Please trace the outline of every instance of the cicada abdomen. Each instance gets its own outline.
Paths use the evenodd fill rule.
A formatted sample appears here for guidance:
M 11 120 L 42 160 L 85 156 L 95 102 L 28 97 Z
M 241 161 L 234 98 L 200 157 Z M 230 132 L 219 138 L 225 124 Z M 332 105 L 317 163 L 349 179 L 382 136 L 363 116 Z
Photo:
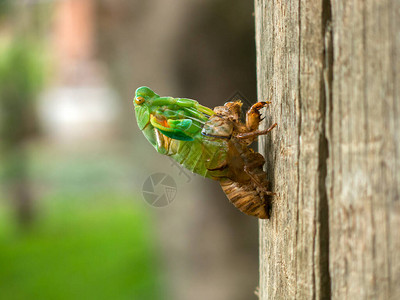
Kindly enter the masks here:
M 269 204 L 266 200 L 264 196 L 261 196 L 255 189 L 248 185 L 241 185 L 240 183 L 233 181 L 229 179 L 225 179 L 220 181 L 221 187 L 231 203 L 242 212 L 248 215 L 258 217 L 256 218 L 265 219 L 269 218 Z
M 223 190 L 232 204 L 245 214 L 257 217 L 261 219 L 269 219 L 270 196 L 275 194 L 267 190 L 267 185 L 268 187 L 267 175 L 263 170 L 263 166 L 265 162 L 264 158 L 260 153 L 254 152 L 251 149 L 244 145 L 239 143 L 234 137 L 230 141 L 230 154 L 236 158 L 229 161 L 231 170 L 230 177 L 220 180 L 220 184 Z

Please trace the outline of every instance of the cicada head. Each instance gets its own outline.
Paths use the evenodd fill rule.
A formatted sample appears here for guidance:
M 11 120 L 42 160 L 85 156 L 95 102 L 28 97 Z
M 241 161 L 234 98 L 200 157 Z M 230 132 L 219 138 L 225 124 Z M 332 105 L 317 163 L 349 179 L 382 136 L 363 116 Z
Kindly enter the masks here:
M 135 97 L 133 101 L 133 102 L 135 109 L 136 117 L 138 125 L 140 130 L 143 130 L 150 120 L 150 116 L 151 112 L 150 110 L 152 103 L 154 99 L 159 97 L 156 93 L 149 88 L 147 87 L 140 87 L 136 90 L 135 95 Z

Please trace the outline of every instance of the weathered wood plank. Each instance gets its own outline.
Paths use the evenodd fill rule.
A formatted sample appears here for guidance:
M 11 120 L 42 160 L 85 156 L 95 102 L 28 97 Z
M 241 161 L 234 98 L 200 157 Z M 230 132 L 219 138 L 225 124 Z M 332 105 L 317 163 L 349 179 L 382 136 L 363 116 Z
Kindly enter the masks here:
M 328 246 L 327 239 L 328 218 L 325 185 L 326 167 L 323 171 L 327 153 L 325 134 L 325 93 L 323 72 L 325 60 L 324 49 L 324 32 L 326 19 L 322 2 L 290 1 L 282 2 L 256 1 L 256 28 L 258 59 L 258 85 L 259 99 L 267 99 L 272 101 L 266 124 L 277 122 L 278 128 L 261 146 L 266 158 L 273 190 L 279 193 L 274 203 L 271 219 L 260 223 L 260 248 L 261 264 L 260 293 L 261 299 L 321 299 L 329 295 L 328 261 L 327 256 Z
M 332 295 L 334 299 L 400 299 L 400 205 L 399 193 L 400 179 L 399 98 L 400 86 L 397 72 L 400 68 L 400 58 L 398 53 L 400 44 L 400 1 L 376 0 L 354 1 L 333 1 L 332 9 L 333 19 L 333 46 L 334 50 L 332 100 L 329 106 L 329 143 L 328 188 L 330 223 L 330 269 L 332 280 Z
M 400 87 L 398 73 L 400 69 L 400 1 L 378 0 L 328 1 L 277 1 L 255 0 L 256 27 L 258 91 L 259 98 L 273 101 L 265 124 L 278 123 L 278 128 L 260 143 L 261 151 L 265 154 L 271 189 L 279 194 L 274 203 L 270 220 L 260 221 L 260 299 L 400 299 L 400 132 Z

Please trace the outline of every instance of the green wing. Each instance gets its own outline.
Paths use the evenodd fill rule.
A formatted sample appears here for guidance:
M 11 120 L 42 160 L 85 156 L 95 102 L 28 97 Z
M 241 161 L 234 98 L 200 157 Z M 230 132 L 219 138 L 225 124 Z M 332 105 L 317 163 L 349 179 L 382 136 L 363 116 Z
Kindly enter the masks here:
M 150 119 L 151 124 L 156 128 L 163 134 L 173 139 L 185 141 L 193 141 L 194 137 L 198 130 L 194 130 L 195 127 L 192 120 L 188 119 L 180 119 L 176 120 L 168 119 L 169 120 L 163 119 L 159 119 L 152 115 Z

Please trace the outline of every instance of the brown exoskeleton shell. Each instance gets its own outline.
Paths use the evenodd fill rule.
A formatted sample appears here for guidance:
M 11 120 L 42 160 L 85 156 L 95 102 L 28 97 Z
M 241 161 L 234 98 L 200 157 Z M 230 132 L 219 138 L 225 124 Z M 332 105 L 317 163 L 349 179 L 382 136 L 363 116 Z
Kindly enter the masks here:
M 211 116 L 209 120 L 204 127 L 202 133 L 207 136 L 223 138 L 228 139 L 229 149 L 226 164 L 229 170 L 227 177 L 218 179 L 222 188 L 230 201 L 243 213 L 263 219 L 269 218 L 269 201 L 268 197 L 275 194 L 267 190 L 267 185 L 266 174 L 263 170 L 265 159 L 261 154 L 253 151 L 249 146 L 259 135 L 266 134 L 272 130 L 277 124 L 276 123 L 266 130 L 261 131 L 257 130 L 261 119 L 260 109 L 269 103 L 263 102 L 259 102 L 253 105 L 246 114 L 246 121 L 245 123 L 240 120 L 241 102 L 228 102 L 224 106 L 214 107 L 215 115 Z

